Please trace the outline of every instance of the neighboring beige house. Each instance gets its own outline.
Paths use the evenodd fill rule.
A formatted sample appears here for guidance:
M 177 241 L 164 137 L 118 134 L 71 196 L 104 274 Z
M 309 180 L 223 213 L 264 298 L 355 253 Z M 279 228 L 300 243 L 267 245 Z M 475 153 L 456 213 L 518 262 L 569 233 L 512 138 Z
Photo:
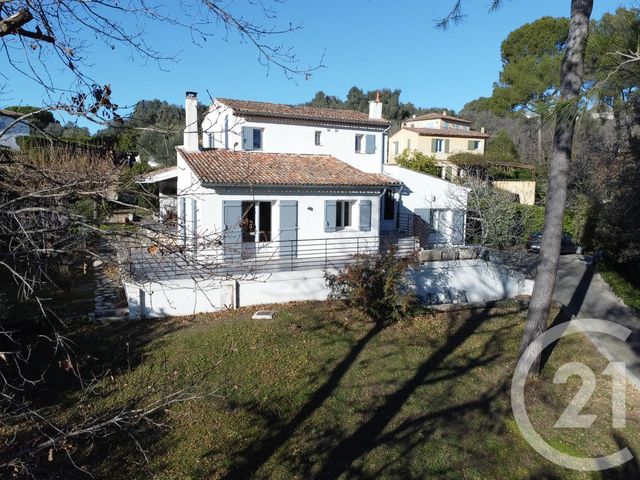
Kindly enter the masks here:
M 395 158 L 405 150 L 412 151 L 416 150 L 427 155 L 434 156 L 443 168 L 452 165 L 445 161 L 453 154 L 465 152 L 465 153 L 484 154 L 486 140 L 490 137 L 483 130 L 479 131 L 471 130 L 471 121 L 449 115 L 445 111 L 440 114 L 431 113 L 415 117 L 404 121 L 400 130 L 391 136 L 389 143 L 389 163 L 395 163 Z
M 471 122 L 461 118 L 449 115 L 444 111 L 440 113 L 431 113 L 411 118 L 402 122 L 401 129 L 390 137 L 388 158 L 390 164 L 396 164 L 396 157 L 406 150 L 413 151 L 418 151 L 426 155 L 434 157 L 440 170 L 439 176 L 444 179 L 449 180 L 465 174 L 465 167 L 448 160 L 451 155 L 458 153 L 470 153 L 484 156 L 486 142 L 490 135 L 486 133 L 482 127 L 480 131 L 471 129 Z M 533 205 L 535 201 L 535 181 L 509 180 L 493 180 L 493 187 L 516 194 L 519 202 L 524 204 Z M 512 164 L 515 167 L 530 168 L 529 166 Z

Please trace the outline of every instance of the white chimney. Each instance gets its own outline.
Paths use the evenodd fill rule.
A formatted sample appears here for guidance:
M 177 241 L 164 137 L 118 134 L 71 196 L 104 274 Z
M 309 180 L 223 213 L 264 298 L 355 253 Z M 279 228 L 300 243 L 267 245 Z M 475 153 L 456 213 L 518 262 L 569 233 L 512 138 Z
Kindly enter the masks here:
M 376 94 L 376 99 L 369 102 L 369 119 L 382 119 L 382 104 L 380 98 L 380 94 L 379 90 Z
M 485 127 L 481 127 L 480 130 L 481 133 L 485 133 Z
M 191 152 L 199 150 L 197 110 L 197 92 L 186 91 L 185 108 L 185 124 L 183 144 L 183 148 L 187 151 Z
M 442 113 L 443 116 L 446 116 L 447 114 L 447 110 L 443 110 Z

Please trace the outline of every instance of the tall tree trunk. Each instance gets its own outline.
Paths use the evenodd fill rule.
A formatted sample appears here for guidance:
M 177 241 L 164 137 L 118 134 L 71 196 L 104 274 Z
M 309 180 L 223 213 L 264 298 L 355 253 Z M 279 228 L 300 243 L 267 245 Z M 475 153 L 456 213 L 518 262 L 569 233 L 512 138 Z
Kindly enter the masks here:
M 557 112 L 549 177 L 548 193 L 546 198 L 545 221 L 541 243 L 539 263 L 520 351 L 521 356 L 530 344 L 546 330 L 548 316 L 554 291 L 559 260 L 567 186 L 576 118 L 578 110 L 577 104 L 583 79 L 584 55 L 593 0 L 571 0 L 571 17 L 566 51 L 561 68 L 561 105 Z M 540 351 L 529 352 L 535 359 L 530 374 L 538 374 L 540 367 Z
M 538 165 L 543 165 L 544 163 L 543 153 L 542 138 L 542 115 L 539 113 L 537 121 L 537 152 L 538 156 L 537 161 Z

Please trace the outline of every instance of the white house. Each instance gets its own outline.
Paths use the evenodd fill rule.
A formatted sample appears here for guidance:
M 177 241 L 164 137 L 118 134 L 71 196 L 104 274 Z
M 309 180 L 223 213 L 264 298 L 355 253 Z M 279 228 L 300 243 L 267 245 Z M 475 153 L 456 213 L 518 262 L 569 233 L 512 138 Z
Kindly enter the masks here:
M 7 110 L 0 109 L 0 132 L 4 132 L 0 137 L 0 148 L 7 148 L 11 150 L 19 150 L 18 137 L 30 135 L 30 129 L 29 124 L 25 121 L 17 121 L 23 114 Z
M 447 200 L 448 189 L 457 189 L 456 202 L 466 200 L 466 190 L 436 178 L 384 164 L 389 123 L 382 118 L 382 103 L 378 100 L 370 102 L 369 114 L 346 110 L 294 106 L 215 98 L 202 123 L 202 138 L 198 132 L 195 92 L 187 92 L 184 144 L 177 148 L 177 166 L 151 173 L 139 179 L 140 183 L 160 183 L 161 214 L 176 218 L 175 248 L 172 252 L 141 249 L 131 256 L 131 277 L 127 285 L 131 317 L 191 313 L 241 305 L 327 298 L 323 271 L 345 265 L 356 253 L 375 252 L 393 243 L 402 254 L 433 243 L 460 244 L 464 242 L 464 205 Z

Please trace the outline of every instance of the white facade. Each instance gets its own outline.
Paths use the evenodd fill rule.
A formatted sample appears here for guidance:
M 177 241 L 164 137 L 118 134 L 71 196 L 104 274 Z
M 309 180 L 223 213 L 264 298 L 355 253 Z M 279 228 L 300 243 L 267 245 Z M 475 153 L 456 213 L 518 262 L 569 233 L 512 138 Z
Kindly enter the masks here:
M 386 153 L 385 142 L 387 127 L 381 126 L 369 127 L 365 126 L 345 125 L 334 123 L 261 118 L 246 118 L 235 115 L 233 109 L 215 99 L 202 124 L 203 137 L 202 142 L 203 148 L 221 148 L 233 150 L 258 150 L 266 152 L 281 153 L 320 154 L 333 156 L 367 173 L 381 173 Z M 257 149 L 252 148 L 243 138 L 243 127 L 261 130 L 261 146 Z M 367 152 L 367 136 L 373 136 L 373 151 Z M 360 151 L 356 151 L 356 136 L 361 136 Z
M 384 173 L 402 182 L 404 186 L 402 192 L 402 207 L 419 216 L 432 227 L 433 231 L 429 235 L 429 243 L 436 245 L 443 244 L 463 244 L 466 219 L 466 209 L 468 193 L 468 189 L 436 177 L 420 173 L 395 165 L 384 165 Z
M 30 129 L 28 124 L 23 122 L 14 123 L 16 119 L 12 116 L 6 115 L 0 113 L 0 132 L 7 128 L 9 129 L 0 138 L 0 148 L 7 148 L 13 150 L 19 150 L 18 137 L 30 135 Z
M 401 231 L 402 213 L 412 226 L 416 215 L 434 227 L 429 236 L 429 244 L 463 244 L 467 189 L 442 180 L 385 163 L 387 126 L 383 125 L 361 126 L 315 121 L 236 116 L 233 110 L 216 99 L 202 123 L 204 149 L 257 150 L 267 153 L 312 154 L 329 155 L 366 173 L 382 173 L 402 183 L 367 187 L 350 184 L 330 186 L 275 186 L 271 185 L 221 186 L 203 184 L 190 165 L 198 168 L 188 153 L 201 150 L 197 131 L 193 126 L 196 104 L 195 93 L 187 92 L 187 110 L 184 146 L 178 149 L 176 168 L 148 180 L 167 182 L 167 176 L 175 177 L 178 235 L 184 246 L 196 251 L 193 258 L 214 259 L 210 270 L 237 264 L 243 268 L 246 258 L 273 259 L 275 268 L 271 271 L 256 270 L 246 275 L 231 274 L 212 276 L 206 280 L 185 276 L 168 279 L 129 281 L 126 285 L 131 317 L 185 315 L 241 306 L 302 300 L 326 299 L 328 293 L 323 271 L 339 264 L 326 260 L 334 254 L 350 260 L 353 253 L 377 252 L 383 235 Z M 415 277 L 417 291 L 428 293 L 433 286 L 428 279 L 434 272 L 427 268 Z M 344 207 L 350 219 L 349 225 L 339 225 L 334 212 L 333 224 L 329 221 L 331 205 L 338 209 Z M 254 209 L 253 226 L 239 232 L 238 224 L 244 222 L 244 204 Z M 302 259 L 302 265 L 283 272 L 282 251 L 290 258 Z M 378 100 L 370 104 L 370 119 L 380 118 L 382 104 Z M 307 268 L 304 260 L 319 257 L 325 260 L 324 269 L 315 263 Z M 458 270 L 465 272 L 459 286 L 467 286 L 469 274 L 478 268 Z M 268 210 L 268 236 L 259 213 Z M 239 264 L 230 247 L 232 243 L 239 245 Z M 495 292 L 469 298 L 492 296 L 501 299 L 505 292 Z M 412 251 L 417 247 L 411 231 L 408 247 Z M 286 242 L 295 243 L 295 253 L 286 250 Z M 293 225 L 294 235 L 287 227 Z

